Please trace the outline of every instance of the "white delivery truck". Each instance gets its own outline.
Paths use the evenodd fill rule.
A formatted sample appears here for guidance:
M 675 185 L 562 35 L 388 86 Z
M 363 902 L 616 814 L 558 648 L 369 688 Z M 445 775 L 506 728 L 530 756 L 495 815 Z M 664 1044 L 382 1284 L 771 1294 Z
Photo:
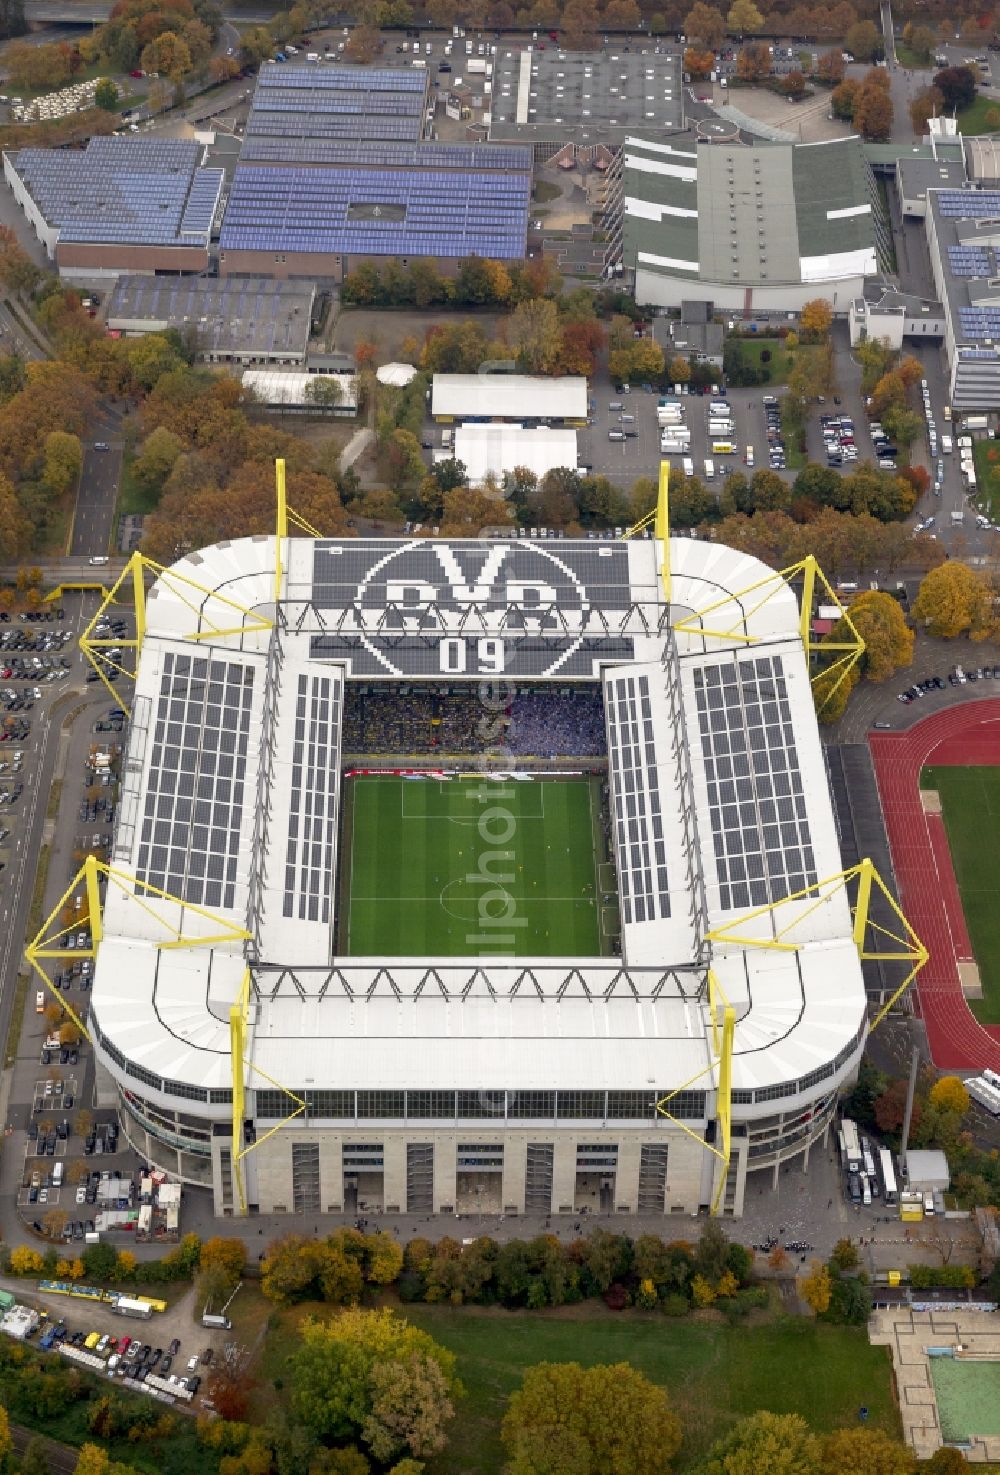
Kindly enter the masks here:
M 704 473 L 706 480 L 713 480 L 715 475 L 714 464 L 712 460 L 706 458 L 704 461 Z

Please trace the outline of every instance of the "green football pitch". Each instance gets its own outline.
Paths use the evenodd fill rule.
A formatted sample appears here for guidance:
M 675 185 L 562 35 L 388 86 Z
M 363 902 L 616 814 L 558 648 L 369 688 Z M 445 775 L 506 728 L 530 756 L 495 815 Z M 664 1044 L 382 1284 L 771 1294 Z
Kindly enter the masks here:
M 595 783 L 587 779 L 515 781 L 410 779 L 394 777 L 354 777 L 348 794 L 349 910 L 345 952 L 355 956 L 596 955 L 602 951 L 593 807 L 600 801 Z
M 993 862 L 1000 839 L 1000 767 L 980 766 L 942 766 L 923 769 L 920 786 L 939 791 L 951 856 L 973 952 L 978 965 L 983 989 L 983 999 L 969 1002 L 974 1013 L 983 1023 L 1000 1023 L 1000 872 Z

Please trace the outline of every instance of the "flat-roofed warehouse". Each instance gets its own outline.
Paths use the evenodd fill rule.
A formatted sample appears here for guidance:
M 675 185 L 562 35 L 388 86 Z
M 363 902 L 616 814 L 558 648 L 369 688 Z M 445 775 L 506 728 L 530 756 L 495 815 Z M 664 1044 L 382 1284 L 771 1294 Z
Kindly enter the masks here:
M 284 139 L 312 138 L 415 141 L 422 136 L 428 84 L 427 71 L 398 68 L 377 68 L 345 65 L 289 64 L 261 67 L 245 131 L 245 139 L 268 136 Z
M 443 422 L 458 420 L 509 420 L 527 423 L 550 422 L 585 423 L 587 416 L 587 381 L 582 375 L 552 378 L 524 375 L 435 374 L 432 381 L 431 411 L 434 418 Z
M 1000 399 L 1000 191 L 981 189 L 928 189 L 925 222 L 934 285 L 944 309 L 944 340 L 949 372 L 949 399 L 954 411 L 997 413 Z
M 675 307 L 688 300 L 710 300 L 721 310 L 770 309 L 792 312 L 819 295 L 829 300 L 836 312 L 845 314 L 851 301 L 862 292 L 865 277 L 875 273 L 887 235 L 874 178 L 857 137 L 813 144 L 768 143 L 748 146 L 630 137 L 609 171 L 611 261 L 619 261 L 634 278 L 636 299 L 641 305 Z
M 491 475 L 501 482 L 504 475 L 518 468 L 528 469 L 540 479 L 551 470 L 559 468 L 576 469 L 578 457 L 576 429 L 550 426 L 528 428 L 507 422 L 463 424 L 456 427 L 453 450 L 445 452 L 445 456 L 452 455 L 464 465 L 471 485 L 479 486 Z
M 617 44 L 595 53 L 497 46 L 493 64 L 490 139 L 531 143 L 542 156 L 570 143 L 584 150 L 621 145 L 629 134 L 640 129 L 677 134 L 684 128 L 683 79 L 680 52 L 649 49 L 627 51 Z
M 93 137 L 83 150 L 26 148 L 4 156 L 4 178 L 61 275 L 92 281 L 126 272 L 200 272 L 207 268 L 210 238 L 223 183 L 223 170 L 200 167 L 203 150 L 196 142 L 174 139 Z
M 199 355 L 210 362 L 297 364 L 305 360 L 310 334 L 311 317 L 316 294 L 315 285 L 258 278 L 201 278 L 183 279 L 141 276 L 120 277 L 108 299 L 105 316 L 109 331 L 132 335 L 175 329 L 193 342 Z
M 284 162 L 280 143 L 269 160 L 241 163 L 235 173 L 220 237 L 220 270 L 223 275 L 254 273 L 340 280 L 362 259 L 432 257 L 445 269 L 471 254 L 501 260 L 522 260 L 526 254 L 531 185 L 530 150 L 466 144 L 404 146 L 399 149 L 361 144 L 338 150 L 332 163 L 301 162 L 299 155 L 323 146 L 292 140 Z

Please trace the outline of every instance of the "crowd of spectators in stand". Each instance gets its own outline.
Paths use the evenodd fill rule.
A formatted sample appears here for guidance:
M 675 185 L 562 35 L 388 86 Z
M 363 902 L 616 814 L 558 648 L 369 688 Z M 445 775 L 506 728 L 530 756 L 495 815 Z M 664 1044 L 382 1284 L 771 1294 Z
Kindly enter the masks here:
M 598 685 L 577 688 L 536 687 L 518 690 L 501 713 L 484 704 L 477 689 L 454 688 L 445 692 L 420 689 L 403 692 L 393 687 L 360 689 L 349 682 L 346 690 L 341 748 L 345 755 L 439 754 L 443 755 L 509 754 L 511 758 L 602 757 L 607 753 L 602 695 Z

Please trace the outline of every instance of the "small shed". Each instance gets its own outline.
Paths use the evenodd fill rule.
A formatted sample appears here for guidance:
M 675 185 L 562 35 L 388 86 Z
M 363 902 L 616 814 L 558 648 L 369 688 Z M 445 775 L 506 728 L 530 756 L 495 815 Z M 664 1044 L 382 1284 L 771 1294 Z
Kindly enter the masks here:
M 911 1190 L 924 1193 L 931 1192 L 946 1192 L 950 1186 L 950 1172 L 945 1152 L 938 1150 L 908 1150 L 905 1156 L 905 1173 L 908 1186 Z

